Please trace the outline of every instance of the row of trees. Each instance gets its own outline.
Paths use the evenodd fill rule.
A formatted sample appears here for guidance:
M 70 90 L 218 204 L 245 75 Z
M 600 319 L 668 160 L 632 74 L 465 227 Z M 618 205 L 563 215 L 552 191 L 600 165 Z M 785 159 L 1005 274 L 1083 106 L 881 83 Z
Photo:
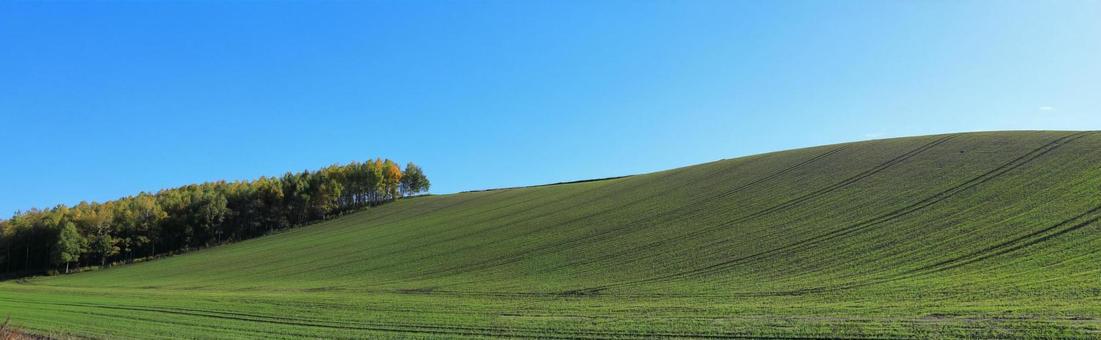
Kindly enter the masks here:
M 330 166 L 314 172 L 288 173 L 281 177 L 262 177 L 256 180 L 231 182 L 219 181 L 163 190 L 155 194 L 144 193 L 104 203 L 84 202 L 71 207 L 63 205 L 44 210 L 35 209 L 16 213 L 11 219 L 0 221 L 0 269 L 8 273 L 32 273 L 54 269 L 68 272 L 73 266 L 100 265 L 177 252 L 254 237 L 273 231 L 329 218 L 344 212 L 428 191 L 430 183 L 420 168 L 411 162 L 402 171 L 392 160 L 377 160 Z

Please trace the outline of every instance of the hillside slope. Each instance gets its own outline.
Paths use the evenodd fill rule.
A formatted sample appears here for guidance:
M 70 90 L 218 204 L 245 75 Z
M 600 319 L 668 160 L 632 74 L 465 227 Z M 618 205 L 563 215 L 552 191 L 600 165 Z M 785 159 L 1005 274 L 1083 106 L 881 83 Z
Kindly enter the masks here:
M 1101 132 L 990 132 L 914 137 L 824 146 L 731 159 L 643 175 L 593 182 L 412 198 L 297 230 L 161 260 L 72 275 L 0 283 L 0 313 L 10 314 L 16 324 L 37 332 L 98 337 L 218 337 L 509 336 L 513 337 L 786 336 L 1098 336 L 1101 329 L 1101 161 Z

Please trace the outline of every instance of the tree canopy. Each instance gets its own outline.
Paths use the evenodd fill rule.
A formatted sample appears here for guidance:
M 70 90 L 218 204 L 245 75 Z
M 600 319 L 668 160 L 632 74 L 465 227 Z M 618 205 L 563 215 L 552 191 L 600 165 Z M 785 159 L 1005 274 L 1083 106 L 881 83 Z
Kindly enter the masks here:
M 277 230 L 310 223 L 369 206 L 381 204 L 406 196 L 428 192 L 429 183 L 420 167 L 408 162 L 403 173 L 398 164 L 388 159 L 374 160 L 329 166 L 316 171 L 289 172 L 280 177 L 261 177 L 255 180 L 209 182 L 162 190 L 154 194 L 144 193 L 101 203 L 82 202 L 72 207 L 61 205 L 46 210 L 34 209 L 17 213 L 9 220 L 0 220 L 0 271 L 11 273 L 30 273 L 62 269 L 68 273 L 70 264 L 105 266 L 112 263 L 178 252 L 255 237 Z

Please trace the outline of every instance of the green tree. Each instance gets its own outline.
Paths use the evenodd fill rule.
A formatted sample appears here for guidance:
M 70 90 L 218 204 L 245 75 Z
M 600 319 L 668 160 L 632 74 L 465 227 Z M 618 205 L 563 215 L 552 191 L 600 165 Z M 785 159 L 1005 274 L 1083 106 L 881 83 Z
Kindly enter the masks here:
M 112 232 L 111 223 L 113 219 L 113 202 L 101 204 L 81 202 L 75 209 L 74 217 L 77 224 L 78 228 L 86 230 L 85 234 L 89 236 L 91 247 L 90 252 L 99 258 L 101 266 L 106 266 L 109 258 L 118 254 L 120 249 L 117 245 L 117 240 L 113 237 Z
M 213 185 L 200 187 L 193 195 L 192 204 L 193 221 L 197 230 L 197 237 L 196 241 L 200 242 L 204 245 L 209 245 L 212 239 L 216 242 L 220 242 L 223 230 L 222 223 L 228 215 L 229 211 L 227 207 L 228 202 L 224 194 L 216 189 Z
M 403 172 L 393 160 L 378 158 L 369 161 L 329 166 L 317 171 L 288 172 L 280 178 L 262 177 L 254 181 L 210 182 L 162 190 L 154 194 L 141 193 L 137 195 L 103 203 L 82 202 L 71 208 L 63 205 L 47 210 L 33 209 L 15 214 L 9 219 L 0 221 L 0 270 L 8 272 L 32 272 L 64 265 L 67 273 L 72 263 L 98 263 L 102 266 L 124 258 L 131 261 L 137 256 L 149 256 L 257 236 L 265 232 L 313 222 L 361 206 L 379 204 L 402 196 L 427 191 L 428 182 L 421 169 L 410 162 Z
M 162 222 L 167 218 L 167 214 L 160 206 L 154 196 L 143 193 L 131 200 L 131 205 L 130 209 L 133 214 L 133 228 L 136 232 L 135 241 L 135 248 L 140 249 L 149 249 L 149 256 L 154 256 L 156 253 L 156 242 L 161 231 Z
M 297 174 L 287 173 L 283 178 L 283 189 L 285 209 L 289 223 L 293 225 L 303 224 L 308 220 L 310 197 L 311 190 L 309 180 L 310 173 L 307 171 Z
M 308 203 L 311 217 L 317 219 L 324 219 L 339 208 L 339 200 L 342 195 L 343 187 L 331 168 L 326 168 L 312 174 L 309 178 L 309 187 L 310 191 Z
M 427 192 L 430 186 L 430 182 L 424 174 L 422 169 L 414 163 L 408 162 L 401 178 L 401 188 L 404 195 L 412 195 L 423 192 Z
M 119 253 L 120 249 L 117 245 L 117 242 L 113 236 L 106 232 L 102 232 L 95 235 L 91 243 L 91 251 L 99 256 L 101 267 L 105 267 L 109 258 Z
M 65 268 L 65 273 L 69 273 L 69 264 L 78 261 L 82 253 L 86 246 L 86 239 L 78 233 L 75 223 L 67 222 L 61 229 L 57 237 L 57 241 L 52 248 L 51 255 L 51 264 L 55 266 L 64 264 Z
M 253 200 L 256 202 L 259 216 L 262 218 L 262 225 L 266 226 L 269 232 L 278 229 L 284 228 L 287 224 L 286 214 L 283 202 L 285 198 L 283 188 L 277 178 L 262 178 L 254 183 Z

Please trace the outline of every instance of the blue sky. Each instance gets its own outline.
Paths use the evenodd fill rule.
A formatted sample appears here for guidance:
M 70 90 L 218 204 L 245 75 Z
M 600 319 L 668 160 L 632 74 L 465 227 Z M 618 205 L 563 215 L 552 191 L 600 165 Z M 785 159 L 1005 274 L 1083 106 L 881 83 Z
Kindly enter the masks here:
M 192 2 L 0 3 L 0 216 L 22 209 L 107 199 L 195 182 L 254 178 L 380 156 L 422 164 L 438 193 L 642 173 L 762 152 L 856 140 L 961 131 L 1023 129 L 1101 129 L 1101 1 L 1022 2 L 998 1 L 499 1 L 384 2 Z

